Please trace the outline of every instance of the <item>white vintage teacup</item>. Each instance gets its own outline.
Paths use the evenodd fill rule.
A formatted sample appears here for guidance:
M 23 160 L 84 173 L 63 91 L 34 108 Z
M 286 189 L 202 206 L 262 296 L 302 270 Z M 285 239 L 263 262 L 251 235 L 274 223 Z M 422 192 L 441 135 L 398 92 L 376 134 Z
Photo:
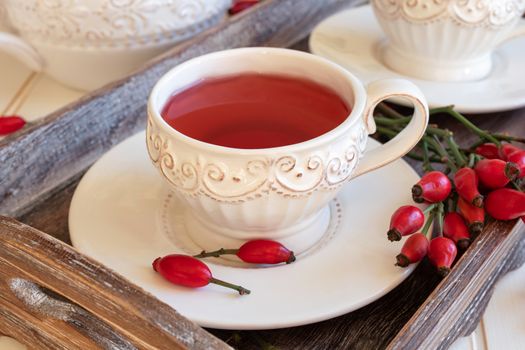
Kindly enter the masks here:
M 237 247 L 247 240 L 258 238 L 274 239 L 282 242 L 298 253 L 305 251 L 321 238 L 329 223 L 329 202 L 346 182 L 355 177 L 383 166 L 403 156 L 421 139 L 428 121 L 428 106 L 420 90 L 413 84 L 405 80 L 391 79 L 373 82 L 365 89 L 356 77 L 341 67 L 325 59 L 306 53 L 286 49 L 266 48 L 244 48 L 213 53 L 193 59 L 178 66 L 166 74 L 155 86 L 151 93 L 148 106 L 147 145 L 152 162 L 175 193 L 189 208 L 185 214 L 185 224 L 190 237 L 203 249 L 209 250 L 221 247 Z M 246 72 L 278 74 L 309 79 L 333 89 L 353 109 L 345 121 L 327 133 L 304 142 L 287 146 L 262 149 L 236 149 L 209 144 L 189 137 L 175 130 L 164 121 L 160 113 L 173 93 L 204 78 L 240 74 Z M 409 99 L 415 106 L 414 118 L 398 136 L 382 146 L 363 155 L 369 134 L 376 132 L 372 113 L 375 106 L 383 100 L 394 96 Z
M 12 27 L 18 32 L 19 36 L 0 32 L 0 50 L 6 51 L 21 60 L 34 70 L 44 70 L 51 76 L 67 85 L 84 90 L 91 90 L 122 77 L 149 59 L 161 53 L 177 43 L 213 25 L 222 19 L 231 4 L 231 0 L 57 0 L 51 1 L 37 0 L 4 0 L 0 13 L 7 14 Z
M 525 9 L 525 0 L 372 0 L 371 2 L 376 16 L 388 40 L 386 46 L 382 48 L 381 57 L 387 66 L 400 73 L 419 78 L 437 81 L 465 81 L 482 79 L 490 73 L 493 64 L 492 55 L 495 48 L 503 42 L 514 37 L 525 34 L 525 23 L 518 24 Z

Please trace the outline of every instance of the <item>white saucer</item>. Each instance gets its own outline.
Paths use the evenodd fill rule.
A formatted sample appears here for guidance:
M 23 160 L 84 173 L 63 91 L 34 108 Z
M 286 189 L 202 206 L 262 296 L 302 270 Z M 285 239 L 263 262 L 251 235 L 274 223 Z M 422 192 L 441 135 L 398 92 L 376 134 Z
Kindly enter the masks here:
M 381 297 L 407 278 L 414 268 L 403 269 L 393 266 L 402 244 L 388 242 L 386 235 L 390 215 L 399 206 L 411 202 L 410 189 L 419 177 L 403 159 L 356 179 L 346 186 L 331 204 L 331 224 L 327 232 L 317 246 L 297 258 L 295 263 L 276 267 L 258 268 L 251 266 L 240 266 L 222 259 L 207 260 L 215 277 L 241 285 L 252 290 L 252 294 L 243 297 L 228 289 L 213 285 L 194 290 L 169 284 L 152 270 L 151 263 L 157 257 L 176 252 L 195 254 L 200 251 L 185 235 L 181 214 L 184 209 L 167 188 L 147 156 L 144 133 L 139 133 L 114 148 L 105 155 L 86 173 L 76 190 L 70 207 L 69 222 L 71 240 L 77 249 L 118 272 L 202 326 L 225 329 L 268 329 L 296 326 L 328 319 L 357 309 Z M 373 147 L 378 143 L 370 139 L 369 145 Z
M 494 68 L 490 75 L 482 80 L 470 82 L 441 82 L 422 80 L 402 75 L 390 70 L 382 64 L 380 51 L 384 42 L 384 35 L 374 16 L 371 6 L 366 5 L 341 12 L 321 22 L 313 31 L 310 38 L 310 48 L 311 52 L 329 59 L 341 65 L 353 73 L 365 83 L 384 78 L 399 77 L 409 79 L 415 83 L 423 92 L 432 107 L 442 106 L 454 104 L 457 110 L 464 113 L 485 113 L 513 109 L 525 106 L 525 38 L 520 38 L 512 40 L 499 47 L 494 54 Z

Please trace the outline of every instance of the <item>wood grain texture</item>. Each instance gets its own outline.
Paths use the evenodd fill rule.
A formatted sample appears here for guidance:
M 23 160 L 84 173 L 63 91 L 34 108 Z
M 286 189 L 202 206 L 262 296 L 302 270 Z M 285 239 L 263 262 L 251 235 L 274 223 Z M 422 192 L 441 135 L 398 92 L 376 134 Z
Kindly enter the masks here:
M 78 174 L 114 145 L 145 127 L 147 98 L 155 82 L 171 68 L 184 61 L 203 54 L 224 49 L 249 46 L 288 46 L 306 35 L 323 18 L 345 7 L 363 1 L 355 0 L 266 0 L 259 5 L 191 39 L 151 62 L 142 69 L 127 77 L 92 93 L 46 117 L 22 133 L 0 141 L 0 180 L 0 213 L 13 216 L 29 210 L 32 205 L 46 196 L 54 189 Z
M 114 84 L 49 117 L 32 131 L 0 146 L 0 160 L 13 170 L 0 169 L 0 211 L 19 216 L 21 220 L 63 240 L 68 241 L 67 214 L 71 197 L 81 171 L 109 147 L 142 127 L 144 101 L 132 97 L 138 94 L 144 99 L 153 81 L 172 65 L 222 45 L 260 45 L 265 43 L 280 46 L 290 42 L 304 30 L 293 26 L 305 25 L 311 29 L 311 22 L 348 3 L 343 1 L 300 1 L 312 5 L 316 13 L 298 11 L 302 16 L 286 24 L 287 31 L 268 29 L 245 33 L 233 23 L 226 23 L 159 59 L 133 77 Z M 334 319 L 305 326 L 278 330 L 254 332 L 209 331 L 236 347 L 242 349 L 259 349 L 264 341 L 281 349 L 396 349 L 446 348 L 457 336 L 468 334 L 476 325 L 489 299 L 495 282 L 510 269 L 520 266 L 524 260 L 523 247 L 524 237 L 520 227 L 513 228 L 511 223 L 496 223 L 489 227 L 457 264 L 449 277 L 442 281 L 434 274 L 428 261 L 424 261 L 406 281 L 384 297 L 361 309 Z M 483 128 L 525 136 L 525 109 L 486 116 L 473 116 L 472 120 Z M 119 336 L 124 331 L 110 322 L 94 323 L 89 334 L 101 334 L 100 340 L 113 344 L 127 338 Z M 24 326 L 29 328 L 38 318 L 18 300 L 10 300 L 10 308 L 1 315 L 0 322 L 7 322 L 12 330 L 18 315 L 25 314 L 34 318 Z M 294 11 L 300 0 L 294 1 L 267 1 L 261 15 L 268 16 L 279 10 Z M 437 116 L 432 120 L 454 131 L 463 144 L 468 144 L 473 138 L 446 116 Z M 46 334 L 50 339 L 43 337 L 39 323 L 31 329 L 33 344 L 43 341 L 72 341 L 61 334 Z M 82 328 L 73 328 L 66 334 L 91 341 Z M 254 10 L 236 19 L 267 20 Z M 67 136 L 79 131 L 87 131 L 76 141 Z M 230 42 L 228 36 L 234 34 L 249 37 Z M 99 317 L 98 311 L 90 309 L 86 317 Z M 38 154 L 24 148 L 40 145 Z M 31 158 L 18 160 L 9 158 L 19 154 Z M 68 296 L 75 306 L 81 305 L 76 299 Z M 210 43 L 210 38 L 217 39 L 220 43 Z M 304 40 L 297 48 L 304 49 Z M 252 40 L 255 44 L 243 44 Z
M 33 228 L 6 217 L 0 217 L 0 314 L 0 327 L 4 333 L 30 346 L 40 349 L 181 349 L 185 348 L 200 349 L 228 349 L 228 346 L 179 314 L 168 306 L 105 267 L 79 253 L 71 247 Z

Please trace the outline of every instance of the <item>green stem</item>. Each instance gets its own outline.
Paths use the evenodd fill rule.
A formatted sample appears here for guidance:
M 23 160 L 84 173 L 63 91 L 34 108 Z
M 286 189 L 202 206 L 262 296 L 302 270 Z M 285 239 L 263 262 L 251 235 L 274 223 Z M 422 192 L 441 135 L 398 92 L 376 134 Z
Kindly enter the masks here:
M 427 236 L 428 231 L 434 219 L 435 215 L 435 210 L 432 210 L 422 230 L 422 234 L 426 236 Z
M 474 153 L 476 148 L 481 145 L 485 143 L 486 143 L 486 141 L 482 139 L 479 140 L 473 143 L 470 147 L 469 151 Z
M 519 184 L 514 180 L 512 181 L 511 182 L 512 186 L 517 190 L 519 191 L 523 191 L 522 190 Z
M 211 283 L 219 285 L 228 288 L 236 290 L 241 295 L 246 295 L 251 293 L 251 291 L 241 286 L 237 285 L 221 280 L 212 277 L 209 281 Z
M 388 138 L 392 138 L 396 136 L 397 134 L 397 132 L 388 128 L 386 128 L 382 126 L 377 126 L 376 129 L 377 132 L 384 135 L 390 137 Z
M 424 212 L 422 213 L 426 214 L 431 211 L 435 209 L 436 205 L 435 203 L 430 205 L 422 211 Z
M 393 119 L 385 117 L 380 117 L 376 116 L 374 119 L 377 124 L 388 126 L 399 125 L 407 124 L 410 120 L 410 118 L 397 119 Z
M 441 137 L 445 137 L 449 136 L 451 132 L 449 130 L 437 128 L 438 127 L 430 126 L 431 125 L 427 126 L 426 133 L 439 136 Z
M 465 117 L 453 109 L 453 106 L 442 107 L 434 108 L 430 110 L 430 115 L 438 114 L 441 113 L 445 113 L 449 115 L 454 118 L 461 123 L 466 127 L 475 133 L 481 138 L 500 146 L 499 140 L 494 137 L 490 134 L 482 130 L 475 125 L 471 122 Z
M 464 167 L 466 165 L 467 161 L 466 157 L 460 151 L 458 146 L 453 137 L 453 133 L 449 132 L 448 136 L 445 138 L 448 146 L 452 154 L 456 161 L 457 166 L 460 168 Z
M 449 168 L 454 172 L 456 172 L 457 168 L 455 164 L 451 161 L 449 156 L 447 152 L 435 135 L 434 134 L 434 139 L 429 137 L 424 137 L 427 141 L 429 145 L 433 147 L 441 158 L 443 163 L 446 163 Z
M 493 137 L 501 141 L 514 142 L 525 143 L 525 138 L 516 137 L 508 135 L 502 134 L 491 134 Z
M 428 142 L 424 139 L 422 140 L 423 150 L 423 168 L 424 172 L 429 172 L 433 170 L 434 170 L 430 162 L 429 152 L 428 147 Z
M 441 201 L 438 205 L 437 209 L 438 225 L 438 232 L 441 237 L 443 235 L 443 231 L 444 213 L 444 206 L 442 202 Z
M 424 157 L 418 154 L 413 152 L 410 152 L 405 155 L 408 157 L 418 161 L 424 161 Z M 432 156 L 429 159 L 430 163 L 442 163 L 442 162 L 438 157 Z
M 376 130 L 378 133 L 391 139 L 396 136 L 399 133 L 391 129 L 381 126 L 377 126 Z M 407 156 L 411 158 L 419 161 L 423 161 L 423 157 L 411 151 L 411 152 L 407 153 Z M 441 159 L 440 158 L 431 156 L 430 158 L 430 162 L 435 163 L 442 163 Z
M 382 102 L 377 105 L 376 110 L 388 117 L 396 119 L 401 119 L 406 117 L 395 110 L 386 104 L 387 103 Z
M 227 249 L 221 248 L 221 249 L 214 251 L 209 252 L 203 251 L 199 254 L 193 256 L 193 257 L 198 258 L 215 257 L 219 257 L 222 255 L 233 255 L 237 254 L 238 250 L 239 249 Z
M 468 166 L 469 168 L 473 168 L 475 164 L 476 160 L 476 157 L 474 153 L 472 153 L 469 155 Z

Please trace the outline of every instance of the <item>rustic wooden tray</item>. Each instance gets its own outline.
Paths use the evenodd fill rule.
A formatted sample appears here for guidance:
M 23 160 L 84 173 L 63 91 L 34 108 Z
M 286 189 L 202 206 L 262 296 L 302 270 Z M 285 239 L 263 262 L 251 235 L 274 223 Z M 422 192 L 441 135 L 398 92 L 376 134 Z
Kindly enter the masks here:
M 70 246 L 67 219 L 71 196 L 82 174 L 94 161 L 115 144 L 145 127 L 146 99 L 153 85 L 162 74 L 180 62 L 205 53 L 228 48 L 247 46 L 288 46 L 301 41 L 321 19 L 347 6 L 362 2 L 353 0 L 268 0 L 254 8 L 229 20 L 169 52 L 130 76 L 93 93 L 45 118 L 25 131 L 0 142 L 0 213 L 6 216 L 0 218 L 0 333 L 14 337 L 34 349 L 71 349 L 114 348 L 123 349 L 226 348 L 230 346 L 246 349 L 263 347 L 268 344 L 284 349 L 382 349 L 420 349 L 447 348 L 457 337 L 467 335 L 475 328 L 498 278 L 524 263 L 525 239 L 521 222 L 492 223 L 459 260 L 450 275 L 442 280 L 435 275 L 427 262 L 421 263 L 412 275 L 393 291 L 366 307 L 337 318 L 306 326 L 268 331 L 226 331 L 200 328 L 164 304 L 105 267 L 79 253 Z M 475 120 L 495 130 L 514 128 L 525 115 L 524 110 Z M 458 126 L 446 120 L 439 120 L 454 130 Z M 304 41 L 295 48 L 304 49 Z

